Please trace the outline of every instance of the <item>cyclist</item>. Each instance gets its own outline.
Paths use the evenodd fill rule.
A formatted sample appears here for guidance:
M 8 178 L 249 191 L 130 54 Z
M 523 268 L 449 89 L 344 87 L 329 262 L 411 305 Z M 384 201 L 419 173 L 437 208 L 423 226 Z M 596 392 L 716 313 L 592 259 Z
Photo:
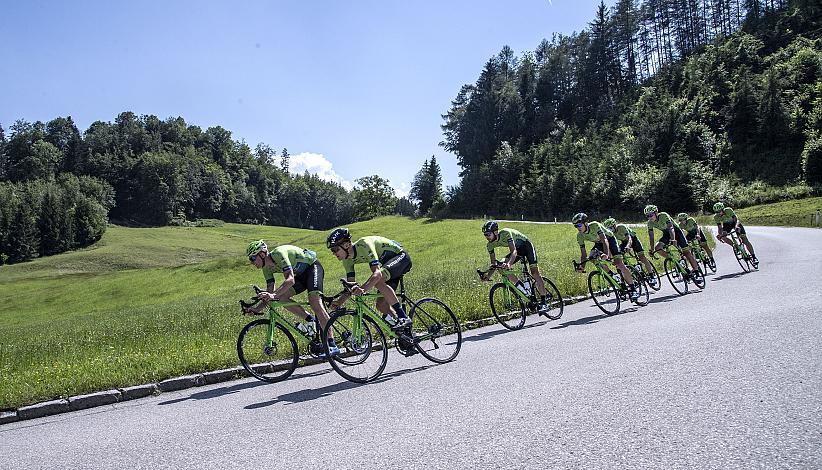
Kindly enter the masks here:
M 751 256 L 753 265 L 757 267 L 759 262 L 754 252 L 753 247 L 746 235 L 745 229 L 736 215 L 734 210 L 730 207 L 726 206 L 722 202 L 718 202 L 713 205 L 714 214 L 714 219 L 717 224 L 718 230 L 717 238 L 721 241 L 733 247 L 733 243 L 729 240 L 727 236 L 731 231 L 735 231 L 740 237 L 743 243 L 746 247 Z
M 529 265 L 530 271 L 540 295 L 540 311 L 547 309 L 546 300 L 547 292 L 537 262 L 537 255 L 534 247 L 530 240 L 522 233 L 514 229 L 506 228 L 500 229 L 497 221 L 489 220 L 483 224 L 482 231 L 487 241 L 487 248 L 492 266 L 498 263 L 494 250 L 498 247 L 506 247 L 510 250 L 504 262 L 500 263 L 504 269 L 510 269 L 517 261 L 524 260 Z M 509 273 L 509 280 L 516 285 L 519 281 L 514 273 Z
M 245 309 L 247 313 L 258 314 L 265 308 L 270 301 L 290 301 L 291 297 L 304 291 L 308 291 L 309 305 L 324 329 L 329 317 L 321 299 L 323 285 L 324 271 L 315 252 L 292 245 L 281 245 L 269 250 L 264 240 L 256 240 L 249 244 L 246 251 L 249 261 L 262 270 L 266 283 L 266 291 L 260 293 L 258 297 L 263 300 L 258 307 Z M 302 306 L 294 305 L 285 308 L 299 317 L 304 318 L 306 322 L 313 323 L 314 318 L 304 310 Z M 329 337 L 327 340 L 331 356 L 340 353 L 333 337 Z M 284 279 L 279 287 L 275 287 L 274 270 L 281 271 Z
M 625 224 L 618 224 L 614 218 L 607 218 L 602 223 L 606 229 L 610 230 L 614 236 L 620 243 L 619 248 L 624 253 L 626 249 L 631 249 L 639 260 L 645 267 L 647 273 L 654 273 L 653 267 L 648 259 L 645 255 L 644 247 L 638 238 L 635 231 Z M 652 287 L 656 287 L 657 281 L 654 276 L 649 276 L 648 282 Z
M 711 263 L 715 263 L 712 251 L 708 245 L 706 237 L 701 227 L 699 226 L 694 218 L 685 212 L 677 213 L 677 219 L 681 227 L 685 232 L 687 241 L 690 242 L 697 238 L 699 239 L 699 244 L 705 251 Z
M 399 330 L 411 325 L 411 321 L 396 294 L 396 290 L 403 275 L 411 270 L 412 265 L 410 257 L 398 242 L 381 236 L 365 236 L 352 243 L 350 233 L 347 228 L 336 228 L 327 236 L 327 246 L 342 263 L 346 271 L 347 281 L 356 282 L 354 264 L 368 263 L 371 270 L 371 276 L 361 286 L 357 286 L 352 289 L 352 294 L 361 295 L 372 288 L 376 288 L 382 295 L 376 302 L 377 309 L 384 314 L 387 321 L 393 324 L 392 309 L 397 318 L 392 329 Z M 332 303 L 332 307 L 337 308 L 348 299 L 348 295 L 343 295 Z
M 659 211 L 656 205 L 650 204 L 644 208 L 644 213 L 648 219 L 647 225 L 648 229 L 650 246 L 654 246 L 654 253 L 659 250 L 666 259 L 669 255 L 663 248 L 674 241 L 688 261 L 694 271 L 699 271 L 697 262 L 689 247 L 684 233 L 673 218 L 668 213 Z M 654 245 L 654 229 L 660 230 L 663 234 L 658 243 Z M 686 275 L 691 276 L 690 271 L 686 270 Z
M 572 222 L 578 231 L 577 236 L 577 241 L 580 247 L 581 256 L 578 270 L 583 272 L 585 263 L 590 259 L 585 247 L 585 241 L 595 242 L 591 253 L 591 257 L 598 256 L 597 251 L 606 255 L 609 260 L 610 258 L 621 273 L 627 284 L 630 292 L 630 297 L 632 301 L 638 300 L 640 294 L 635 285 L 634 280 L 630 272 L 623 262 L 622 252 L 613 233 L 598 222 L 594 221 L 589 222 L 587 214 L 583 213 L 577 213 L 572 218 Z

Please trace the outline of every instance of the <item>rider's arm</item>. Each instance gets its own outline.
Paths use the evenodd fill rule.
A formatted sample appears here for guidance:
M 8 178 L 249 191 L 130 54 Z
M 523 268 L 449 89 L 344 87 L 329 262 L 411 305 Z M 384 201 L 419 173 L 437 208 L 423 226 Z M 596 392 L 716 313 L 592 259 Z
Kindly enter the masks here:
M 279 288 L 272 292 L 275 298 L 281 298 L 283 294 L 295 284 L 295 279 L 293 273 L 293 269 L 289 267 L 283 273 L 284 279 Z
M 371 266 L 372 274 L 369 278 L 361 287 L 362 290 L 367 291 L 373 287 L 382 280 L 384 279 L 384 276 L 380 264 L 372 264 Z
M 517 250 L 513 238 L 509 240 L 508 245 L 510 252 L 507 258 L 506 259 L 506 264 L 511 265 L 517 258 Z
M 580 265 L 583 267 L 587 260 L 587 253 L 586 249 L 584 245 L 580 245 L 580 250 L 581 254 L 580 261 Z
M 495 254 L 492 250 L 490 253 L 489 251 L 490 265 L 494 266 L 493 265 L 497 262 L 495 255 Z
M 604 233 L 599 233 L 599 239 L 600 243 L 604 246 L 604 250 L 606 255 L 610 259 L 612 256 L 609 243 Z
M 654 232 L 652 228 L 648 230 L 649 238 L 649 244 L 651 251 L 652 256 L 655 252 L 654 236 Z

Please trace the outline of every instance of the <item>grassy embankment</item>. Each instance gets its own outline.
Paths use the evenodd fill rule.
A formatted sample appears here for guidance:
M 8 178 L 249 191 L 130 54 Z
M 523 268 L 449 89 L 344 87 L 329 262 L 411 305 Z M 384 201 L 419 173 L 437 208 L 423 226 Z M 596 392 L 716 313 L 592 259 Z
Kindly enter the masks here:
M 772 226 L 805 227 L 812 227 L 814 222 L 814 216 L 816 209 L 822 209 L 822 197 L 814 197 L 746 207 L 734 210 L 744 225 L 757 226 L 755 225 Z M 712 215 L 706 215 L 698 219 L 700 223 L 715 227 Z
M 101 241 L 90 248 L 0 268 L 0 410 L 52 398 L 162 380 L 169 377 L 238 365 L 235 348 L 236 335 L 249 318 L 240 315 L 235 300 L 251 296 L 250 284 L 263 284 L 262 275 L 242 256 L 249 239 L 262 238 L 273 244 L 290 243 L 317 250 L 326 269 L 326 292 L 338 292 L 337 279 L 343 276 L 341 265 L 324 246 L 325 232 L 285 228 L 229 224 L 219 227 L 109 228 Z M 452 220 L 433 222 L 392 217 L 350 225 L 354 235 L 380 234 L 401 241 L 412 255 L 414 267 L 406 285 L 413 296 L 436 296 L 446 301 L 464 322 L 489 316 L 487 297 L 489 286 L 478 281 L 474 269 L 488 264 L 479 221 Z M 573 273 L 570 260 L 579 256 L 574 229 L 569 225 L 505 224 L 523 231 L 535 242 L 543 272 L 554 280 L 565 297 L 584 292 L 585 276 Z M 358 268 L 361 278 L 367 271 L 367 265 Z

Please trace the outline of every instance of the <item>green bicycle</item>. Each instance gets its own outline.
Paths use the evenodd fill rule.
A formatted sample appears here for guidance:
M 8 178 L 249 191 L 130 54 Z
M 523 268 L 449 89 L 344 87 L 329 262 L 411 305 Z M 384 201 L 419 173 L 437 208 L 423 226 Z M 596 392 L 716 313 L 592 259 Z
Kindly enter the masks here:
M 313 331 L 305 332 L 299 329 L 290 321 L 281 315 L 280 310 L 290 306 L 300 306 L 308 309 L 310 304 L 291 301 L 286 302 L 274 300 L 269 303 L 268 318 L 257 319 L 245 325 L 239 334 L 236 347 L 241 364 L 248 373 L 259 380 L 267 382 L 278 382 L 286 379 L 294 372 L 301 357 L 296 338 L 300 338 L 300 343 L 307 343 L 307 356 L 325 360 L 328 353 L 324 333 L 315 317 Z M 257 296 L 262 291 L 255 285 L 256 295 L 248 302 L 241 300 L 239 302 L 243 310 L 254 307 L 261 301 Z
M 746 272 L 750 272 L 754 270 L 758 270 L 758 264 L 754 264 L 751 256 L 748 252 L 744 244 L 739 239 L 735 230 L 730 233 L 722 232 L 729 237 L 732 243 L 735 256 L 736 259 L 741 268 Z
M 534 279 L 523 259 L 521 275 L 517 276 L 518 281 L 514 284 L 509 279 L 509 274 L 515 274 L 513 269 L 506 269 L 502 263 L 493 264 L 487 271 L 476 270 L 482 281 L 490 279 L 495 270 L 500 272 L 502 281 L 493 285 L 489 293 L 489 301 L 493 315 L 506 328 L 510 330 L 517 330 L 523 328 L 528 313 L 537 313 L 553 320 L 559 319 L 563 315 L 564 303 L 562 297 L 558 289 L 552 281 L 545 277 L 542 278 L 546 291 L 546 298 L 545 307 L 541 306 L 541 301 L 538 297 L 538 290 L 534 283 Z
M 632 275 L 636 276 L 635 272 L 639 274 L 638 278 L 645 282 L 649 289 L 655 291 L 659 291 L 662 286 L 660 274 L 653 263 L 649 263 L 652 269 L 652 272 L 646 272 L 644 265 L 639 259 L 634 251 L 629 247 L 627 247 L 623 253 L 623 262 L 631 269 Z M 651 279 L 655 280 L 652 284 Z
M 596 269 L 591 271 L 588 277 L 588 289 L 592 299 L 602 312 L 610 316 L 620 312 L 621 301 L 630 301 L 630 290 L 622 275 L 606 261 L 602 257 L 603 253 L 596 249 L 592 249 L 587 260 L 593 263 Z M 646 279 L 632 266 L 626 264 L 635 282 L 635 288 L 639 290 L 639 297 L 632 302 L 642 307 L 649 303 L 649 290 Z M 575 271 L 583 272 L 583 265 L 572 259 Z
M 663 263 L 663 268 L 671 285 L 679 295 L 686 295 L 689 291 L 689 282 L 692 282 L 701 289 L 705 287 L 705 281 L 703 273 L 699 270 L 694 271 L 688 269 L 688 260 L 683 256 L 680 250 L 675 244 L 671 243 L 664 246 L 664 251 L 668 254 Z M 656 251 L 652 256 L 657 259 Z
M 331 314 L 331 318 L 326 326 L 326 333 L 333 330 L 341 354 L 334 356 L 330 362 L 335 371 L 348 380 L 359 383 L 372 381 L 381 375 L 386 366 L 391 340 L 399 353 L 408 357 L 418 352 L 431 361 L 437 363 L 446 363 L 454 360 L 460 351 L 462 338 L 459 320 L 445 303 L 435 298 L 424 298 L 415 302 L 406 293 L 403 280 L 401 278 L 397 295 L 412 321 L 412 325 L 399 331 L 368 304 L 383 296 L 378 293 L 359 295 L 353 295 L 352 290 L 357 284 L 342 279 L 343 291 L 335 297 L 348 293 L 355 304 L 353 309 L 339 309 Z
M 704 266 L 703 273 L 706 273 L 710 270 L 711 273 L 716 273 L 717 269 L 715 262 L 710 259 L 707 254 L 705 250 L 700 243 L 699 238 L 695 238 L 689 242 L 689 245 L 696 258 L 698 263 Z

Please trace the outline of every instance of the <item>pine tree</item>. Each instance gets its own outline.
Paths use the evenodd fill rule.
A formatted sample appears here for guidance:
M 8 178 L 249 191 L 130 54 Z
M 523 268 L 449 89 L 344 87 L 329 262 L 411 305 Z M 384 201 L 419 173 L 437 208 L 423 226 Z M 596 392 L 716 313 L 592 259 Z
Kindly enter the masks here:
M 290 156 L 288 152 L 287 148 L 283 148 L 281 154 L 281 169 L 282 169 L 284 173 L 288 174 L 289 170 Z

